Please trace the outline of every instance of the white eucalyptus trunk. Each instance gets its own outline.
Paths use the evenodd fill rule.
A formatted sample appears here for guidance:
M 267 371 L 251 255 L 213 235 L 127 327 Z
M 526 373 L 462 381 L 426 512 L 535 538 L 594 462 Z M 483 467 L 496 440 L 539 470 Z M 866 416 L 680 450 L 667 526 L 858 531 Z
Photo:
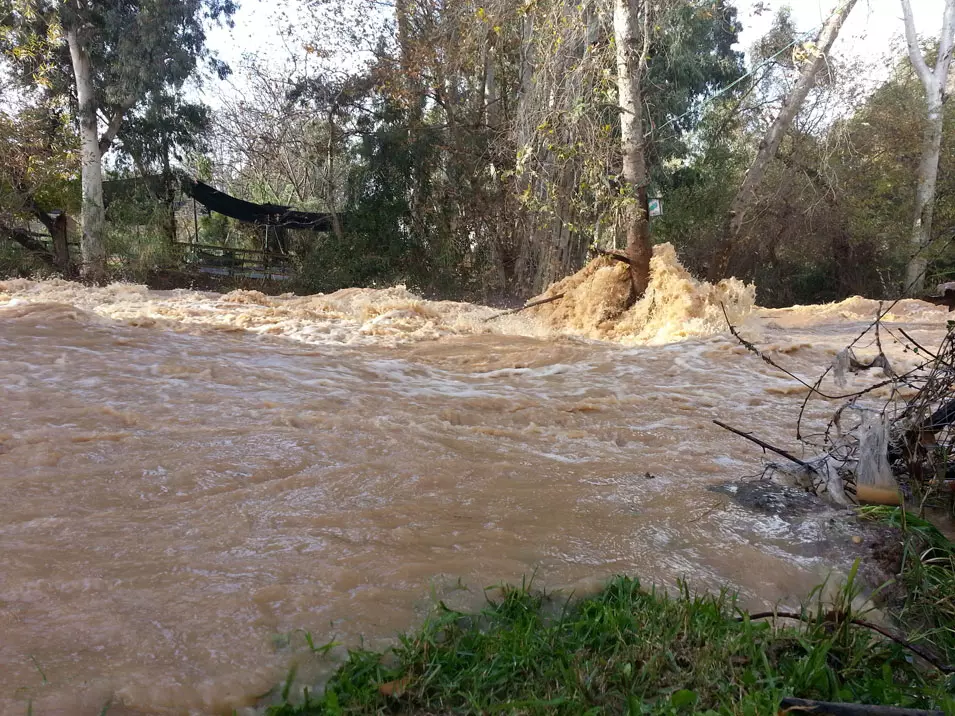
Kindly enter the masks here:
M 630 272 L 634 299 L 642 296 L 649 284 L 649 268 L 652 251 L 650 240 L 646 195 L 648 179 L 642 111 L 642 92 L 641 81 L 646 59 L 647 27 L 641 28 L 639 6 L 643 2 L 643 15 L 645 22 L 647 9 L 645 0 L 615 0 L 613 21 L 616 51 L 618 102 L 620 111 L 622 162 L 622 180 L 632 189 L 632 197 L 622 213 L 627 242 L 627 253 L 630 263 Z
M 943 23 L 935 69 L 929 68 L 921 52 L 915 30 L 914 19 L 909 0 L 902 0 L 907 44 L 910 59 L 925 89 L 926 101 L 925 127 L 923 132 L 922 151 L 918 172 L 915 207 L 911 241 L 912 255 L 906 267 L 905 288 L 908 295 L 920 295 L 924 290 L 928 259 L 927 250 L 932 241 L 933 216 L 944 121 L 944 107 L 947 97 L 947 89 L 955 39 L 955 0 L 946 0 Z
M 844 0 L 835 9 L 827 20 L 816 41 L 816 52 L 814 58 L 806 64 L 789 96 L 785 99 L 778 115 L 767 131 L 760 144 L 756 155 L 731 205 L 728 221 L 709 267 L 708 276 L 712 281 L 725 277 L 733 249 L 741 233 L 746 217 L 757 201 L 756 189 L 762 181 L 770 164 L 775 157 L 783 139 L 795 120 L 816 80 L 817 73 L 827 64 L 827 55 L 836 39 L 846 19 L 858 0 Z
M 92 69 L 89 56 L 76 29 L 69 29 L 66 34 L 71 56 L 76 86 L 79 109 L 78 114 L 81 145 L 82 210 L 81 271 L 84 278 L 98 283 L 106 279 L 105 216 L 103 194 L 102 159 L 99 140 L 92 77 Z

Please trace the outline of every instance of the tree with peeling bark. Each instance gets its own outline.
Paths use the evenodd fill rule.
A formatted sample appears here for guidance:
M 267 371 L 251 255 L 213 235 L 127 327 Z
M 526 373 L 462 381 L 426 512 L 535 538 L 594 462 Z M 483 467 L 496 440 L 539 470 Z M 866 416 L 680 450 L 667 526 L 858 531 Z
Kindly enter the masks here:
M 237 7 L 232 0 L 0 0 L 0 15 L 3 19 L 3 44 L 14 49 L 8 56 L 26 59 L 14 68 L 21 82 L 28 84 L 35 80 L 36 56 L 15 50 L 35 44 L 38 37 L 46 39 L 52 48 L 44 74 L 48 94 L 71 97 L 80 141 L 80 165 L 82 181 L 82 275 L 89 280 L 100 281 L 106 279 L 105 217 L 103 197 L 103 155 L 112 148 L 126 120 L 153 96 L 165 92 L 179 93 L 202 59 L 209 58 L 205 46 L 205 24 L 229 18 Z M 212 59 L 213 65 L 223 77 L 227 68 Z
M 924 88 L 925 94 L 925 118 L 922 142 L 922 150 L 918 173 L 914 218 L 911 240 L 912 255 L 906 267 L 905 288 L 910 295 L 918 295 L 923 292 L 928 261 L 926 250 L 932 242 L 932 231 L 936 189 L 944 123 L 944 108 L 947 98 L 947 86 L 955 42 L 955 0 L 946 0 L 941 32 L 938 42 L 938 50 L 934 68 L 930 67 L 923 54 L 916 35 L 914 18 L 910 0 L 901 0 L 905 27 L 906 43 L 910 60 Z
M 731 205 L 728 217 L 723 228 L 722 236 L 716 247 L 708 269 L 708 278 L 713 281 L 726 277 L 733 251 L 742 233 L 747 216 L 757 202 L 756 192 L 762 181 L 783 140 L 801 109 L 820 72 L 827 63 L 827 55 L 835 41 L 846 19 L 858 0 L 841 0 L 827 20 L 815 42 L 807 48 L 809 57 L 789 95 L 783 102 L 781 110 L 761 141 L 757 152 Z
M 650 32 L 648 28 L 650 8 L 647 0 L 615 0 L 613 21 L 616 56 L 622 162 L 621 175 L 625 191 L 629 196 L 621 212 L 621 219 L 626 237 L 626 247 L 631 283 L 631 300 L 635 300 L 643 295 L 649 285 L 651 248 L 647 192 L 648 176 L 643 121 L 642 78 L 646 70 Z

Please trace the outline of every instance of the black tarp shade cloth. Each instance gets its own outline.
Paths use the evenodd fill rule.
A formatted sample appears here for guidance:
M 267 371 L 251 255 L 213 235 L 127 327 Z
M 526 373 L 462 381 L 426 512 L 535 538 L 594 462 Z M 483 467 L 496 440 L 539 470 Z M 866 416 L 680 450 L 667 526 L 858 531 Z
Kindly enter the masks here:
M 332 214 L 297 211 L 285 206 L 270 204 L 257 204 L 233 197 L 206 184 L 188 177 L 182 177 L 183 192 L 210 210 L 238 220 L 261 225 L 326 232 L 333 231 Z

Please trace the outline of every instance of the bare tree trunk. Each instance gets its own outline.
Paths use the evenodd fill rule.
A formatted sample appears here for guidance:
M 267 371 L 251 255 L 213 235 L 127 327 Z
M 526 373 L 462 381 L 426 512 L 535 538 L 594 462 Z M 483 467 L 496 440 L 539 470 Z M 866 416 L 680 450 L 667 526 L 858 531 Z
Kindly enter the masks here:
M 55 261 L 59 269 L 64 277 L 69 278 L 71 274 L 71 270 L 68 241 L 68 220 L 66 212 L 62 212 L 52 224 L 49 229 L 53 240 L 53 246 Z
M 47 230 L 52 238 L 54 262 L 57 267 L 65 278 L 69 278 L 72 273 L 69 254 L 67 229 L 68 225 L 68 218 L 65 212 L 60 213 L 56 219 L 52 218 L 48 213 L 39 208 L 31 196 L 28 201 L 31 213 Z
M 95 101 L 93 92 L 92 69 L 89 56 L 74 27 L 66 32 L 74 72 L 79 109 L 78 113 L 81 147 L 82 205 L 82 235 L 81 239 L 82 275 L 91 281 L 102 282 L 106 277 L 105 216 L 103 197 L 102 158 L 98 133 Z
M 909 57 L 925 89 L 926 97 L 926 118 L 919 169 L 911 244 L 913 255 L 906 268 L 906 292 L 912 296 L 923 293 L 928 259 L 925 251 L 932 241 L 932 228 L 938 168 L 943 133 L 944 107 L 947 97 L 947 85 L 955 41 L 955 0 L 946 0 L 937 60 L 934 70 L 927 65 L 918 43 L 911 6 L 909 0 L 902 0 L 902 4 Z
M 485 64 L 484 91 L 484 103 L 485 121 L 489 127 L 496 129 L 500 126 L 502 111 L 499 95 L 499 89 L 497 81 L 497 55 L 494 45 L 488 48 Z
M 417 149 L 423 128 L 424 91 L 415 58 L 411 21 L 414 0 L 396 0 L 395 5 L 398 47 L 400 55 L 401 76 L 404 81 L 403 94 L 409 111 L 407 138 L 409 144 Z M 415 162 L 412 171 L 412 178 L 408 201 L 412 233 L 419 239 L 425 232 L 425 212 L 423 191 L 425 183 L 424 167 L 422 162 Z
M 163 198 L 165 217 L 165 229 L 168 240 L 171 246 L 175 244 L 177 240 L 177 228 L 175 204 L 175 186 L 170 165 L 169 156 L 170 151 L 168 137 L 163 139 Z
M 764 177 L 770 163 L 776 155 L 782 141 L 799 112 L 809 92 L 815 84 L 816 76 L 828 61 L 826 57 L 857 0 L 843 0 L 833 11 L 817 38 L 814 58 L 807 63 L 790 94 L 784 101 L 779 114 L 767 131 L 759 146 L 758 151 L 731 205 L 728 218 L 711 260 L 707 276 L 712 282 L 726 276 L 732 252 L 740 236 L 747 214 L 757 202 L 756 190 Z
M 410 8 L 411 0 L 396 0 L 395 5 L 398 47 L 400 55 L 399 59 L 403 78 L 410 87 L 413 83 L 411 74 L 412 70 L 411 45 Z
M 330 110 L 327 115 L 328 133 L 328 139 L 326 145 L 325 182 L 326 204 L 331 216 L 333 232 L 339 244 L 343 244 L 343 232 L 336 206 L 334 167 L 335 139 L 335 122 L 334 111 Z
M 540 266 L 542 262 L 543 244 L 540 238 L 539 219 L 525 208 L 521 208 L 522 229 L 515 269 L 519 293 L 526 295 L 533 294 L 538 287 Z M 515 116 L 519 118 L 529 116 L 532 107 L 537 59 L 535 40 L 535 8 L 532 4 L 529 10 L 520 18 L 521 28 L 520 55 L 518 65 L 518 83 Z M 532 130 L 529 122 L 517 122 L 515 132 L 518 151 L 525 151 L 532 138 Z M 519 195 L 524 191 L 538 191 L 532 179 L 522 178 L 515 193 Z
M 641 81 L 646 62 L 648 35 L 647 0 L 614 0 L 614 30 L 616 50 L 618 97 L 620 112 L 623 180 L 633 193 L 622 212 L 627 241 L 633 301 L 643 295 L 649 283 L 651 248 L 647 202 L 647 171 L 642 114 L 642 92 Z M 643 28 L 639 28 L 639 5 L 643 8 Z M 638 42 L 642 33 L 643 43 Z

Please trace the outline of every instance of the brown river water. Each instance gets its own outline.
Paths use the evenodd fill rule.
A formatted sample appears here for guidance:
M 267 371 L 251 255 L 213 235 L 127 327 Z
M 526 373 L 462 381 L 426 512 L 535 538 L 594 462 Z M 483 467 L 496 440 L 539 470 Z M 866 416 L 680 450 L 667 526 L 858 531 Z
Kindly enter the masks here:
M 403 289 L 349 290 L 327 296 L 269 298 L 251 291 L 220 295 L 186 291 L 154 292 L 128 283 L 93 289 L 60 281 L 0 283 L 0 713 L 94 714 L 110 699 L 115 713 L 226 713 L 251 706 L 299 661 L 306 676 L 325 668 L 306 655 L 300 629 L 324 641 L 380 646 L 421 621 L 437 597 L 462 608 L 480 607 L 486 586 L 531 575 L 546 588 L 588 592 L 612 574 L 627 573 L 670 587 L 683 576 L 700 589 L 731 585 L 748 605 L 797 600 L 843 562 L 779 519 L 751 515 L 707 487 L 760 473 L 763 457 L 757 448 L 711 424 L 718 418 L 797 452 L 793 427 L 804 389 L 752 355 L 726 333 L 717 299 L 731 302 L 731 316 L 748 337 L 799 374 L 814 378 L 874 315 L 879 304 L 861 298 L 824 306 L 769 310 L 752 307 L 752 289 L 735 283 L 710 288 L 691 281 L 663 250 L 657 256 L 651 295 L 622 320 L 606 322 L 601 296 L 617 267 L 602 267 L 563 306 L 486 321 L 496 311 L 480 306 L 422 301 Z M 947 312 L 924 303 L 905 300 L 887 318 L 929 344 L 943 336 Z M 809 422 L 822 426 L 837 405 L 819 400 L 810 403 Z M 903 368 L 914 361 L 886 336 L 887 351 Z M 882 376 L 851 376 L 859 385 Z

